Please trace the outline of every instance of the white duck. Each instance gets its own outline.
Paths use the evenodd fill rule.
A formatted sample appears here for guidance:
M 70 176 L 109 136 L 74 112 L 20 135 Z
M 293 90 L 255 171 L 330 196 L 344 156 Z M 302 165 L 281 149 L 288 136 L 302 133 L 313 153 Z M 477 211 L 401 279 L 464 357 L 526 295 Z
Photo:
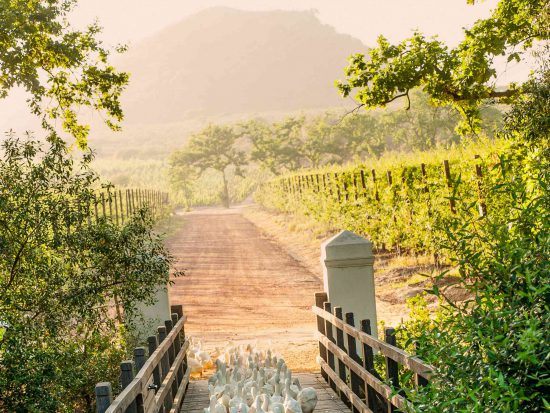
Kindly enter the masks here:
M 302 413 L 302 410 L 299 402 L 293 398 L 287 393 L 284 404 L 285 412 L 286 413 Z
M 226 408 L 218 402 L 216 397 L 213 395 L 210 399 L 209 408 L 204 408 L 204 413 L 226 413 Z
M 303 388 L 299 393 L 297 399 L 301 407 L 303 413 L 312 413 L 317 405 L 318 397 L 317 393 L 315 389 L 311 387 Z

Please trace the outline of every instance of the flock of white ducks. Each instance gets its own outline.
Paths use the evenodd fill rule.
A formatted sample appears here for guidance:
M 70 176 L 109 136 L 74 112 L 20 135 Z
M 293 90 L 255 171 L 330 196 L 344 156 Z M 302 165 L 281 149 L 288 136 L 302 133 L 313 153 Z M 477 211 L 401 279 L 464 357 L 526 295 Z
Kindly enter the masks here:
M 252 345 L 238 346 L 230 344 L 221 352 L 218 348 L 215 357 L 216 372 L 208 379 L 208 384 L 210 400 L 209 407 L 204 409 L 204 413 L 310 413 L 314 411 L 318 400 L 316 390 L 310 387 L 302 388 L 298 379 L 293 379 L 291 370 L 287 367 L 283 358 L 279 358 L 273 354 L 271 350 L 265 352 L 255 349 Z M 194 371 L 202 373 L 202 369 L 212 365 L 211 356 L 202 351 L 199 344 L 191 347 L 188 358 L 189 365 Z

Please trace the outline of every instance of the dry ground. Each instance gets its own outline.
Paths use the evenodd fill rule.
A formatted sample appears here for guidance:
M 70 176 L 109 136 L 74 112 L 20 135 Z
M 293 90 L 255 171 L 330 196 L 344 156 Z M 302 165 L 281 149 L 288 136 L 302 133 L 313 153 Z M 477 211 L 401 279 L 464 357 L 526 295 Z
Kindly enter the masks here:
M 317 344 L 313 339 L 315 320 L 310 310 L 315 292 L 322 290 L 322 272 L 320 262 L 320 244 L 337 231 L 318 225 L 313 225 L 287 215 L 268 212 L 254 205 L 231 209 L 204 209 L 182 214 L 184 226 L 172 233 L 168 245 L 177 260 L 177 268 L 186 270 L 186 275 L 175 279 L 170 292 L 172 303 L 182 303 L 189 318 L 185 331 L 201 340 L 210 351 L 228 341 L 245 342 L 257 340 L 262 348 L 270 346 L 284 356 L 292 370 L 299 371 L 316 371 Z M 426 287 L 428 280 L 419 274 L 434 271 L 428 257 L 405 257 L 377 256 L 375 262 L 375 274 L 378 320 L 388 325 L 396 325 L 407 316 L 406 299 L 419 293 Z
M 316 371 L 315 355 L 316 345 L 313 338 L 315 320 L 310 310 L 315 292 L 322 288 L 320 278 L 283 250 L 241 214 L 240 209 L 226 210 L 205 209 L 185 214 L 183 228 L 172 236 L 167 244 L 177 260 L 177 267 L 186 271 L 185 276 L 174 279 L 174 284 L 170 289 L 170 296 L 173 303 L 182 303 L 189 320 L 186 326 L 186 333 L 202 339 L 209 350 L 222 345 L 229 340 L 247 342 L 258 340 L 261 347 L 271 346 L 285 357 L 290 368 L 296 371 Z

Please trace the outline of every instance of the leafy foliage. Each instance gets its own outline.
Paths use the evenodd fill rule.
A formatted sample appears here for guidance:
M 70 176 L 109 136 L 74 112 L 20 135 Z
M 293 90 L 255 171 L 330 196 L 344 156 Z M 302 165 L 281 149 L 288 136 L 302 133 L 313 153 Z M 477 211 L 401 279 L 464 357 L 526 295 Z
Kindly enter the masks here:
M 73 29 L 67 19 L 77 0 L 51 0 L 47 1 L 27 0 L 0 0 L 0 99 L 6 97 L 11 89 L 17 86 L 22 88 L 31 95 L 28 101 L 32 113 L 41 117 L 43 127 L 50 132 L 50 139 L 58 138 L 55 128 L 56 120 L 61 123 L 64 131 L 71 135 L 82 149 L 86 147 L 89 128 L 79 120 L 79 108 L 88 107 L 106 114 L 106 124 L 116 131 L 123 116 L 119 101 L 120 95 L 128 80 L 128 75 L 117 71 L 108 63 L 109 51 L 97 38 L 101 28 L 94 23 L 82 31 Z M 125 47 L 119 47 L 117 51 L 122 52 Z
M 443 223 L 446 233 L 439 246 L 453 257 L 461 276 L 461 286 L 470 292 L 472 298 L 462 303 L 453 303 L 445 299 L 445 291 L 432 290 L 444 303 L 433 321 L 417 317 L 403 327 L 409 336 L 406 345 L 417 342 L 421 356 L 436 366 L 436 374 L 430 386 L 410 394 L 416 411 L 431 412 L 470 411 L 474 412 L 495 411 L 547 411 L 549 405 L 547 389 L 550 383 L 550 369 L 548 357 L 549 325 L 550 224 L 550 126 L 548 122 L 550 102 L 550 73 L 546 71 L 523 87 L 523 95 L 508 116 L 505 131 L 509 145 L 494 168 L 499 179 L 487 187 L 487 198 L 498 202 L 498 206 L 482 219 L 476 219 L 472 211 L 475 206 L 465 203 L 460 215 L 446 218 Z
M 173 154 L 170 162 L 172 177 L 180 180 L 184 178 L 183 185 L 187 184 L 186 180 L 188 175 L 181 175 L 181 168 L 195 167 L 201 173 L 209 169 L 217 171 L 221 173 L 223 182 L 223 203 L 228 208 L 230 200 L 226 173 L 229 167 L 232 167 L 235 174 L 242 175 L 242 167 L 247 164 L 247 158 L 244 151 L 236 147 L 236 143 L 240 135 L 231 126 L 224 126 L 210 125 L 199 133 L 192 136 L 184 149 Z
M 152 303 L 157 286 L 167 284 L 171 259 L 159 237 L 152 232 L 152 220 L 147 210 L 139 210 L 120 227 L 104 217 L 90 222 L 90 205 L 96 202 L 97 176 L 88 168 L 92 156 L 86 151 L 78 162 L 72 159 L 63 143 L 54 141 L 47 147 L 32 138 L 24 139 L 8 136 L 3 145 L 3 155 L 0 161 L 0 292 L 1 321 L 8 327 L 0 341 L 0 411 L 70 411 L 93 408 L 93 382 L 116 378 L 117 363 L 124 355 L 123 333 L 119 323 L 131 320 L 138 302 Z M 113 320 L 112 313 L 115 302 L 124 308 L 124 319 Z
M 377 46 L 369 51 L 368 58 L 363 54 L 352 55 L 349 59 L 349 65 L 345 70 L 346 80 L 337 82 L 337 86 L 343 96 L 347 97 L 356 90 L 355 98 L 361 106 L 368 108 L 383 106 L 399 98 L 409 98 L 409 92 L 419 86 L 439 105 L 452 104 L 463 115 L 463 120 L 456 129 L 461 134 L 478 133 L 480 126 L 479 106 L 485 99 L 494 99 L 508 103 L 517 93 L 517 85 L 511 84 L 507 90 L 498 90 L 495 84 L 496 72 L 493 66 L 495 56 L 506 55 L 509 61 L 520 60 L 525 52 L 531 49 L 537 40 L 547 40 L 550 36 L 548 21 L 549 6 L 546 0 L 501 0 L 489 18 L 479 20 L 469 29 L 465 29 L 464 40 L 456 47 L 452 49 L 436 38 L 428 38 L 416 31 L 413 36 L 396 45 L 392 45 L 383 35 L 379 37 Z
M 439 253 L 439 238 L 444 234 L 439 225 L 442 218 L 453 215 L 449 199 L 461 198 L 464 202 L 473 203 L 479 206 L 482 202 L 490 205 L 479 192 L 479 186 L 495 180 L 490 167 L 498 161 L 501 143 L 485 140 L 449 150 L 434 150 L 426 152 L 415 152 L 408 155 L 400 154 L 387 154 L 379 159 L 343 167 L 327 167 L 315 170 L 309 170 L 281 176 L 266 183 L 255 194 L 256 200 L 266 207 L 296 214 L 336 228 L 347 229 L 368 237 L 378 249 L 382 249 L 413 253 Z M 444 170 L 444 160 L 448 160 L 452 179 L 447 181 Z M 476 166 L 481 168 L 483 178 L 478 178 Z

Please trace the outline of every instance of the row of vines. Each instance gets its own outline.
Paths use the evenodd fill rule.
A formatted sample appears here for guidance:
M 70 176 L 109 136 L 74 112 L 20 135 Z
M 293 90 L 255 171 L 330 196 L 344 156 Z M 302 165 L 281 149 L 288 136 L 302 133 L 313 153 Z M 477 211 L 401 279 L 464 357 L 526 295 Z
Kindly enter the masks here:
M 442 235 L 439 231 L 441 221 L 452 215 L 471 213 L 473 204 L 477 215 L 481 218 L 491 211 L 491 204 L 497 200 L 488 199 L 485 189 L 494 179 L 493 167 L 500 162 L 496 151 L 482 151 L 478 153 L 459 151 L 450 151 L 432 156 L 428 154 L 397 163 L 386 162 L 379 168 L 357 165 L 345 168 L 308 171 L 279 177 L 264 184 L 256 193 L 256 200 L 265 207 L 289 213 L 296 213 L 339 229 L 347 229 L 368 237 L 378 250 L 423 254 L 432 254 L 438 259 L 437 242 Z

